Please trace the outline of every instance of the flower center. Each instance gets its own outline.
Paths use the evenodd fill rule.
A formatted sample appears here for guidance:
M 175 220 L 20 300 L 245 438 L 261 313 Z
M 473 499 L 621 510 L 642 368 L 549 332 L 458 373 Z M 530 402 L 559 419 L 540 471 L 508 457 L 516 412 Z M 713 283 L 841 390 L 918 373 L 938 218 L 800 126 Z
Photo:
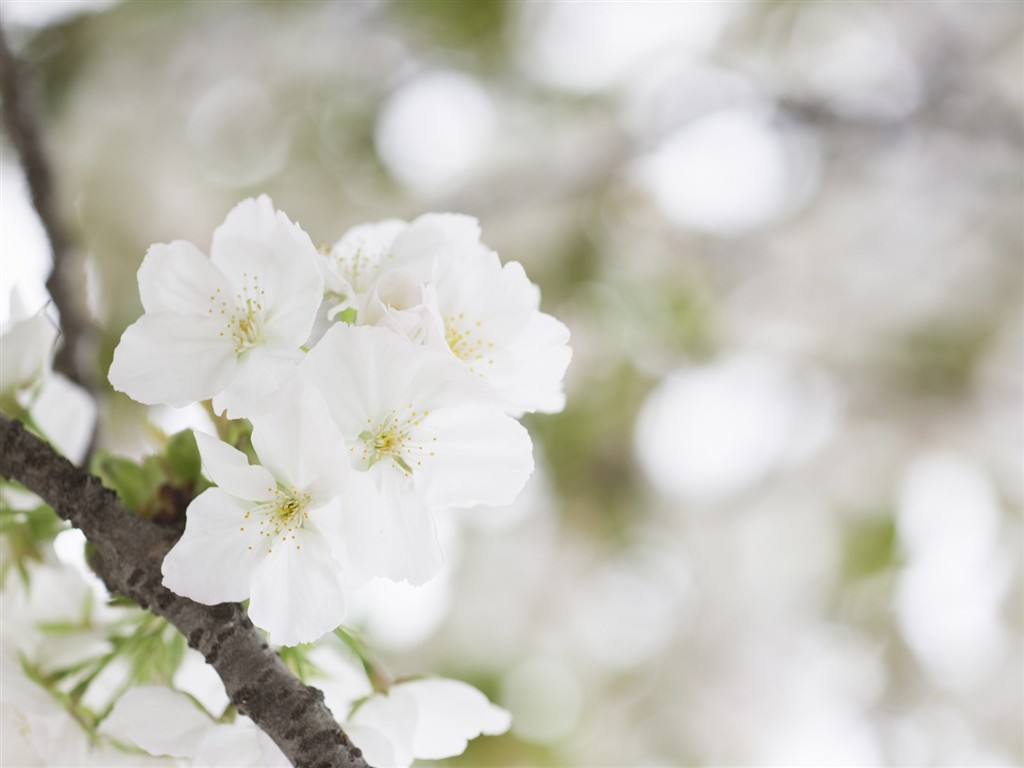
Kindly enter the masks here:
M 457 315 L 444 317 L 445 340 L 453 354 L 472 368 L 482 364 L 493 364 L 493 359 L 487 358 L 488 353 L 494 346 L 493 342 L 487 342 L 480 334 L 482 322 L 469 323 L 462 312 Z
M 386 259 L 394 259 L 394 254 L 389 251 L 368 247 L 364 242 L 350 250 L 346 249 L 335 253 L 335 260 L 340 270 L 354 290 L 358 293 L 364 292 L 380 272 L 380 265 Z
M 214 295 L 210 296 L 211 308 L 207 310 L 210 315 L 219 314 L 226 323 L 225 329 L 218 335 L 229 338 L 233 341 L 236 355 L 240 355 L 249 348 L 264 341 L 263 302 L 266 292 L 260 285 L 259 276 L 243 273 L 243 281 L 242 290 L 237 294 L 233 303 L 221 297 L 221 289 L 217 289 Z
M 244 518 L 247 522 L 255 517 L 258 528 L 258 534 L 269 539 L 267 552 L 271 553 L 273 545 L 279 541 L 295 540 L 297 532 L 309 517 L 308 510 L 312 499 L 309 493 L 298 491 L 293 485 L 286 489 L 280 486 L 273 490 L 274 498 L 259 504 L 245 513 Z M 244 532 L 246 528 L 243 526 L 240 531 Z M 297 543 L 296 548 L 301 548 Z
M 413 466 L 420 466 L 422 462 L 421 457 L 425 454 L 433 457 L 434 451 L 426 451 L 423 447 L 412 435 L 413 430 L 420 426 L 424 417 L 428 416 L 430 411 L 414 411 L 410 403 L 404 416 L 400 416 L 394 409 L 374 427 L 369 428 L 358 435 L 363 444 L 359 457 L 367 470 L 382 459 L 389 459 L 402 470 L 403 474 L 407 477 L 413 472 Z M 367 419 L 368 426 L 373 424 L 372 420 Z M 355 454 L 356 447 L 349 449 Z

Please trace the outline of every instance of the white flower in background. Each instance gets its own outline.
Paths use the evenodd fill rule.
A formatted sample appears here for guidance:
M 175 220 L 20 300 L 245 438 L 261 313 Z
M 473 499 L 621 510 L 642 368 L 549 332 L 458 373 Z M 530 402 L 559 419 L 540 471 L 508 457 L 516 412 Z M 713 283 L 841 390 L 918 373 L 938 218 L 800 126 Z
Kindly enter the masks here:
M 30 316 L 16 290 L 11 297 L 11 315 L 0 336 L 0 398 L 10 397 L 27 412 L 33 424 L 54 447 L 76 464 L 82 460 L 92 437 L 96 416 L 96 404 L 85 390 L 51 369 L 53 354 L 60 331 L 42 308 Z
M 287 767 L 291 764 L 275 743 L 248 718 L 240 714 L 232 723 L 218 723 L 198 707 L 184 694 L 174 690 L 157 686 L 139 686 L 128 691 L 120 698 L 102 725 L 103 733 L 118 740 L 130 743 L 153 755 L 184 758 L 190 766 L 234 766 L 238 768 Z
M 102 739 L 94 740 L 54 696 L 27 675 L 19 662 L 7 651 L 0 655 L 0 677 L 3 681 L 0 691 L 0 754 L 3 766 L 36 766 L 102 768 L 158 766 L 168 765 L 167 761 L 123 752 Z
M 509 712 L 489 702 L 486 696 L 474 687 L 459 681 L 447 679 L 426 678 L 392 684 L 385 693 L 375 694 L 360 704 L 344 726 L 353 743 L 361 749 L 368 763 L 376 768 L 408 768 L 415 759 L 439 759 L 462 754 L 470 740 L 482 734 L 497 735 L 507 731 L 511 723 L 511 716 Z
M 188 506 L 185 532 L 163 561 L 164 585 L 175 592 L 207 605 L 249 599 L 249 616 L 255 624 L 269 632 L 272 642 L 287 645 L 313 641 L 340 624 L 345 612 L 343 546 L 338 539 L 350 507 L 369 517 L 382 518 L 376 496 L 366 479 L 350 471 L 347 448 L 322 398 L 315 390 L 288 389 L 277 398 L 279 407 L 253 418 L 252 444 L 263 465 L 250 465 L 242 452 L 205 434 L 195 434 L 205 471 L 217 487 L 206 490 Z
M 210 258 L 185 240 L 151 246 L 137 274 L 144 315 L 126 330 L 115 352 L 109 375 L 113 387 L 140 402 L 180 407 L 212 397 L 216 412 L 227 410 L 230 417 L 246 416 L 255 402 L 276 390 L 301 356 L 301 348 L 309 336 L 322 297 L 323 283 L 315 249 L 305 232 L 275 208 L 267 196 L 241 201 L 214 232 Z
M 11 309 L 10 317 L 0 329 L 0 343 L 4 352 L 0 357 L 0 396 L 12 396 L 24 390 L 33 389 L 49 375 L 52 356 L 59 333 L 58 328 L 42 308 L 31 316 L 22 301 L 18 292 L 14 291 L 10 297 Z
M 299 365 L 299 375 L 323 392 L 329 408 L 346 441 L 353 466 L 373 480 L 383 503 L 383 511 L 355 507 L 346 519 L 349 562 L 361 573 L 422 584 L 436 574 L 442 562 L 431 509 L 510 504 L 533 471 L 532 443 L 526 430 L 492 401 L 491 393 L 445 352 L 416 344 L 386 329 L 339 324 L 332 327 Z

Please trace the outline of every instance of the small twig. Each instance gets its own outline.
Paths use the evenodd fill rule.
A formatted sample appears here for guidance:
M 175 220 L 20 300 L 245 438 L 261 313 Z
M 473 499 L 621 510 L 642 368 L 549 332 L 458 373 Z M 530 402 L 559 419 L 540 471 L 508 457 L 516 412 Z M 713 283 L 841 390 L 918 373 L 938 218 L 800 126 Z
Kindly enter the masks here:
M 93 394 L 96 390 L 93 347 L 94 328 L 84 304 L 82 265 L 75 255 L 68 232 L 60 216 L 52 171 L 44 146 L 31 79 L 8 45 L 4 30 L 0 26 L 0 93 L 2 97 L 2 122 L 4 130 L 18 154 L 30 192 L 33 204 L 48 238 L 52 254 L 53 268 L 46 286 L 60 315 L 63 344 L 58 350 L 54 362 L 55 369 Z
M 96 548 L 97 570 L 109 589 L 125 595 L 173 624 L 216 670 L 237 710 L 247 715 L 270 736 L 294 765 L 304 768 L 369 768 L 359 749 L 352 744 L 324 704 L 321 691 L 304 685 L 292 674 L 250 622 L 243 607 L 235 602 L 206 607 L 174 593 L 162 586 L 161 563 L 178 535 L 173 531 L 137 517 L 124 508 L 114 493 L 101 485 L 99 479 L 69 463 L 44 442 L 27 431 L 21 423 L 0 415 L 0 475 L 23 484 L 53 507 L 58 515 L 80 529 Z

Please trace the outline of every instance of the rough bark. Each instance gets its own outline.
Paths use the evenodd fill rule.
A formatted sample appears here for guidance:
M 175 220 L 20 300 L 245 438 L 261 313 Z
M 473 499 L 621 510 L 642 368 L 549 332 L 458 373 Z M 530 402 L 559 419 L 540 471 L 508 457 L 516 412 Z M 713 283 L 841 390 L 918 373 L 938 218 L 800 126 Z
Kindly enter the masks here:
M 135 516 L 96 477 L 72 465 L 43 441 L 27 431 L 22 424 L 0 414 L 0 475 L 20 483 L 44 499 L 63 518 L 81 530 L 95 546 L 98 558 L 97 569 L 108 588 L 124 595 L 166 619 L 183 633 L 191 647 L 198 649 L 217 672 L 237 709 L 254 720 L 278 745 L 294 765 L 302 767 L 368 768 L 359 750 L 349 740 L 323 702 L 323 694 L 294 677 L 249 620 L 242 606 L 235 603 L 206 606 L 177 595 L 162 586 L 160 567 L 164 556 L 176 539 L 177 533 Z

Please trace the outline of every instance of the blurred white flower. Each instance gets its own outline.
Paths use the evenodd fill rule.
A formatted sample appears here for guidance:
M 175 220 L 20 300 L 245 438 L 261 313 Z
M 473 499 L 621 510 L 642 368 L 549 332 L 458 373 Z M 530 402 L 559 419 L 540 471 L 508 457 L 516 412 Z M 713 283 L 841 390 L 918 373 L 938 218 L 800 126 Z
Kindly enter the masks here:
M 463 754 L 470 740 L 482 734 L 497 735 L 507 731 L 511 723 L 511 715 L 505 710 L 490 703 L 486 696 L 472 686 L 456 680 L 427 678 L 392 684 L 387 692 L 375 694 L 360 704 L 344 726 L 353 743 L 359 746 L 368 762 L 377 768 L 408 768 L 415 759 L 438 759 Z
M 372 479 L 383 501 L 383 513 L 365 505 L 346 518 L 346 539 L 350 544 L 347 558 L 360 573 L 422 584 L 437 573 L 442 561 L 431 511 L 442 508 L 508 504 L 516 497 L 533 470 L 532 443 L 525 429 L 493 403 L 489 392 L 445 352 L 418 345 L 386 329 L 338 324 L 331 328 L 299 365 L 299 375 L 320 389 L 346 441 L 354 467 Z
M 183 693 L 157 686 L 139 686 L 128 691 L 120 698 L 102 725 L 103 734 L 131 743 L 151 754 L 183 758 L 191 766 L 234 766 L 238 768 L 277 767 L 285 768 L 291 764 L 274 742 L 247 717 L 240 715 L 231 723 L 217 723 L 201 710 Z
M 56 768 L 75 766 L 99 768 L 135 767 L 167 765 L 166 761 L 124 753 L 105 741 L 93 739 L 55 697 L 28 676 L 20 663 L 8 650 L 0 655 L 0 677 L 3 681 L 0 691 L 0 747 L 4 766 L 49 766 Z
M 34 427 L 60 452 L 76 464 L 81 461 L 91 440 L 96 418 L 96 404 L 85 390 L 51 369 L 52 361 L 59 330 L 43 308 L 30 315 L 22 302 L 18 291 L 13 291 L 11 298 L 11 313 L 0 334 L 0 398 L 10 398 L 27 411 Z
M 313 389 L 288 391 L 279 399 L 280 407 L 253 418 L 252 443 L 263 465 L 250 465 L 245 455 L 230 446 L 201 433 L 195 435 L 206 473 L 219 486 L 202 492 L 188 507 L 185 533 L 163 561 L 164 584 L 177 593 L 206 604 L 250 599 L 249 614 L 254 624 L 268 631 L 273 642 L 288 645 L 313 641 L 340 624 L 345 612 L 341 532 L 347 508 L 357 508 L 362 516 L 383 517 L 368 481 L 349 470 L 346 447 L 321 396 Z
M 49 374 L 51 361 L 59 331 L 53 321 L 48 317 L 44 308 L 30 315 L 23 303 L 17 290 L 11 293 L 11 315 L 0 329 L 0 343 L 4 352 L 0 357 L 0 396 L 10 396 L 37 387 Z
M 185 240 L 151 246 L 138 273 L 139 289 L 145 314 L 126 330 L 115 352 L 109 375 L 114 388 L 145 404 L 165 404 L 179 407 L 212 397 L 215 410 L 233 417 L 245 416 L 256 401 L 276 390 L 292 370 L 310 333 L 321 298 L 323 284 L 314 247 L 305 232 L 275 208 L 267 196 L 243 201 L 231 211 L 214 233 L 210 259 Z

